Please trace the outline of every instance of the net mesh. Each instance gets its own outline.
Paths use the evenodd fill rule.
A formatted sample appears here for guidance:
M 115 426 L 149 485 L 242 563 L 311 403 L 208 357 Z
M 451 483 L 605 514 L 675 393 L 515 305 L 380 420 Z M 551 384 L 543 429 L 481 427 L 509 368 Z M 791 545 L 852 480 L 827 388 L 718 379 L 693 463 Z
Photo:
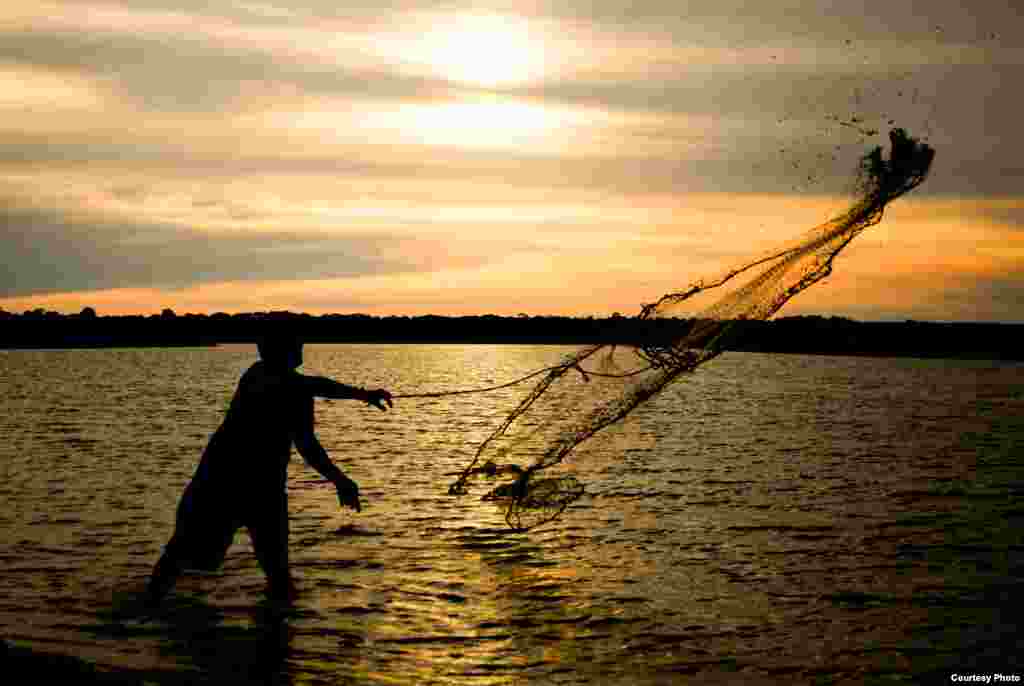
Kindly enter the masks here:
M 625 417 L 672 382 L 721 354 L 742 330 L 742 321 L 769 319 L 793 297 L 830 274 L 836 257 L 861 231 L 879 222 L 888 203 L 922 184 L 931 167 L 935 150 L 896 128 L 889 133 L 890 151 L 887 159 L 879 146 L 862 158 L 854 203 L 842 214 L 810 230 L 788 244 L 725 271 L 714 278 L 696 281 L 684 290 L 668 294 L 642 308 L 636 319 L 685 318 L 685 327 L 649 330 L 675 332 L 667 335 L 654 334 L 629 346 L 597 344 L 584 347 L 549 369 L 478 448 L 472 460 L 449 489 L 450 494 L 465 494 L 474 476 L 516 475 L 490 490 L 483 499 L 504 502 L 506 522 L 514 529 L 525 530 L 554 519 L 585 492 L 582 484 L 572 475 L 551 473 L 577 446 Z M 706 294 L 716 295 L 711 304 L 695 309 L 693 303 Z M 486 454 L 495 458 L 477 466 Z

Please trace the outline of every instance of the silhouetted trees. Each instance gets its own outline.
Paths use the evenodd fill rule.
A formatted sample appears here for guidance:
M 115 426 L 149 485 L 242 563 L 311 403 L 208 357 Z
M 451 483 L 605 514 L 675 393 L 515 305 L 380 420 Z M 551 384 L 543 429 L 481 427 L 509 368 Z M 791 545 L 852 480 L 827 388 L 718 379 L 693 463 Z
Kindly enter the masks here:
M 37 308 L 18 315 L 0 309 L 0 348 L 191 346 L 255 342 L 270 325 L 285 324 L 309 343 L 346 342 L 419 342 L 580 344 L 598 342 L 629 344 L 671 341 L 685 334 L 691 323 L 688 319 L 642 319 L 615 314 L 609 317 L 530 316 L 522 312 L 514 316 L 375 316 L 364 314 L 328 314 L 316 316 L 285 311 L 232 314 L 177 314 L 168 307 L 156 315 L 104 316 L 87 306 L 78 314 L 66 315 Z M 754 352 L 1000 359 L 1024 359 L 1024 325 L 988 323 L 862 322 L 840 317 L 799 316 L 767 321 L 737 321 L 728 334 L 727 349 Z

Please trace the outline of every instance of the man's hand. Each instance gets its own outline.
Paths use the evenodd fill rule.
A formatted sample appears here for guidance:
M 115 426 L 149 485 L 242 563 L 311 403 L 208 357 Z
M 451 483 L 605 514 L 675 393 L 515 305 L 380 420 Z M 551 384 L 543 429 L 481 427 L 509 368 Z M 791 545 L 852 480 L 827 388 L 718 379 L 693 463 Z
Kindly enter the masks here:
M 392 398 L 391 394 L 387 391 L 383 389 L 376 389 L 374 390 L 367 390 L 365 400 L 367 404 L 372 405 L 385 412 L 389 407 L 393 407 Z
M 349 507 L 358 512 L 362 511 L 359 496 L 359 490 L 357 484 L 352 480 L 345 476 L 341 476 L 335 483 L 340 505 L 343 507 Z

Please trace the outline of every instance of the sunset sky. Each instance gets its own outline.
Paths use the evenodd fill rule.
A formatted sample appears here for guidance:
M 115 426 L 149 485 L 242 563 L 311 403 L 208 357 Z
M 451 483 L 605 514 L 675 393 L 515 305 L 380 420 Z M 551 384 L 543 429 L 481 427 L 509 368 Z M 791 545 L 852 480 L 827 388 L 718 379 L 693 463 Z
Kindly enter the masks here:
M 937 151 L 933 175 L 917 192 L 899 201 L 839 258 L 834 275 L 794 300 L 781 314 L 811 313 L 859 318 L 1024 321 L 1024 94 L 1024 14 L 1015 0 L 847 0 L 843 2 L 716 0 L 442 2 L 311 0 L 284 3 L 181 0 L 6 0 L 0 17 L 0 307 L 15 312 L 40 307 L 71 313 L 92 305 L 102 314 L 281 310 L 381 314 L 635 314 L 641 304 L 806 231 L 846 208 L 858 159 L 897 125 L 928 141 Z

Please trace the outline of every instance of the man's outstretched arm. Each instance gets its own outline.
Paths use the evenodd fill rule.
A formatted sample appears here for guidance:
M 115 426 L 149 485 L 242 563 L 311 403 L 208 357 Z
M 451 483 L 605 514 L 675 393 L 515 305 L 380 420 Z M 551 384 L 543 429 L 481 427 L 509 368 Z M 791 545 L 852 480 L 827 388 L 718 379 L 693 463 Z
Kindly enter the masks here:
M 309 395 L 330 399 L 352 399 L 359 400 L 383 410 L 393 406 L 391 394 L 383 389 L 369 390 L 344 384 L 325 377 L 302 376 L 303 383 Z
M 305 461 L 325 478 L 332 482 L 336 487 L 340 504 L 351 508 L 357 512 L 361 510 L 358 487 L 356 483 L 342 472 L 331 460 L 310 426 L 308 431 L 303 431 L 296 436 L 295 441 L 296 448 Z

